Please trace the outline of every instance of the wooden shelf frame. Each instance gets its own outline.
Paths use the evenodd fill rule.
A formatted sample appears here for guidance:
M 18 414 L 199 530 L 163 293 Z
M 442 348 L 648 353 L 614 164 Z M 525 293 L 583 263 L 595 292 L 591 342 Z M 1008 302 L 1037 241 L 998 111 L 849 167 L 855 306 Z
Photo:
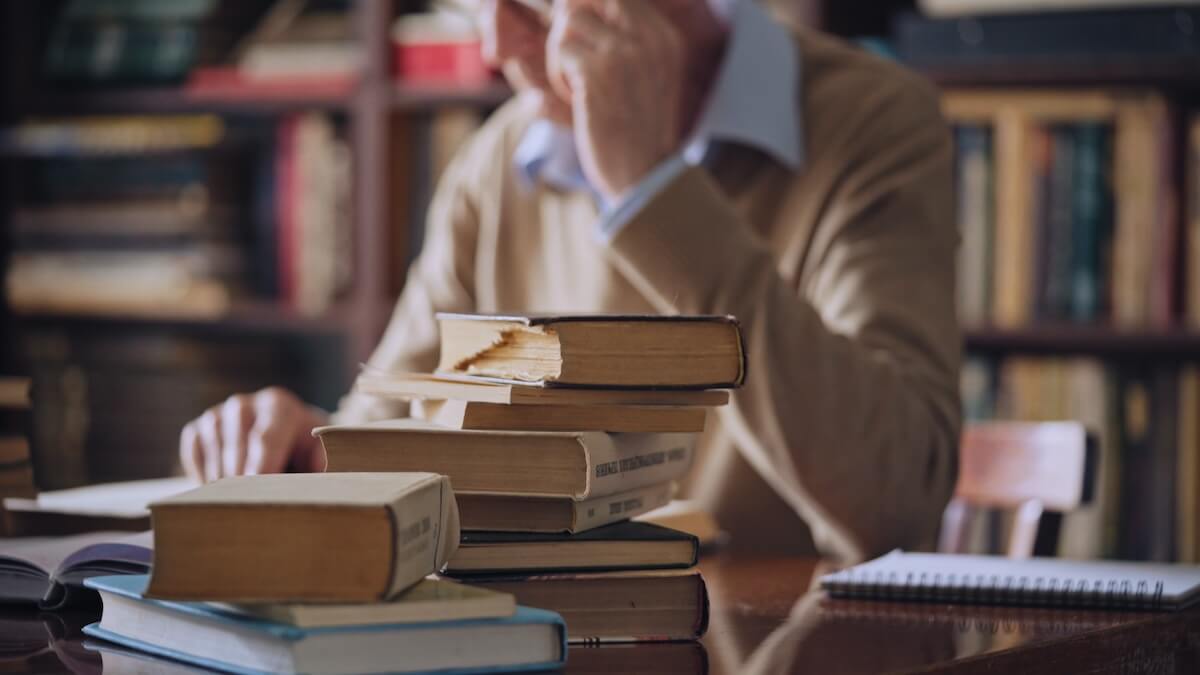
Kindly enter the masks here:
M 1123 328 L 1106 325 L 1068 324 L 1040 324 L 1034 326 L 1019 328 L 1003 328 L 991 327 L 969 328 L 964 331 L 964 343 L 968 351 L 997 354 L 1013 353 L 1051 355 L 1083 355 L 1125 359 L 1188 360 L 1200 361 L 1200 327 Z

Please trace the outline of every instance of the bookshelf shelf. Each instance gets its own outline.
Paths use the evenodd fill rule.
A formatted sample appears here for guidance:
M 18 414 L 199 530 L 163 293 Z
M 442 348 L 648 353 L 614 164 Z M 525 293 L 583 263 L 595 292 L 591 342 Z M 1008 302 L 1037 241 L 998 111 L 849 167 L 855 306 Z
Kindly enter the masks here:
M 69 116 L 103 114 L 158 114 L 207 112 L 239 114 L 270 115 L 306 110 L 333 112 L 349 111 L 354 105 L 355 91 L 327 91 L 308 94 L 284 93 L 219 92 L 199 93 L 181 88 L 164 87 L 105 91 L 55 92 L 42 94 L 23 103 L 23 113 L 33 116 Z M 462 105 L 488 107 L 499 105 L 511 95 L 511 90 L 500 81 L 470 86 L 442 86 L 395 84 L 388 82 L 383 97 L 392 110 L 429 110 L 448 105 Z
M 449 105 L 464 105 L 484 107 L 495 107 L 507 100 L 512 94 L 511 90 L 504 82 L 494 81 L 482 85 L 465 87 L 461 86 L 441 86 L 419 85 L 398 83 L 391 86 L 390 105 L 393 110 L 408 110 L 433 108 Z
M 1200 359 L 1200 331 L 1181 327 L 1154 329 L 1125 329 L 1108 326 L 1082 325 L 1040 325 L 1032 327 L 1012 329 L 989 327 L 965 330 L 965 346 L 970 350 L 979 352 L 1102 356 L 1111 357 L 1166 358 Z
M 181 314 L 177 315 L 137 312 L 73 313 L 42 312 L 19 315 L 24 322 L 31 325 L 65 325 L 77 327 L 91 326 L 184 329 L 216 332 L 321 335 L 339 335 L 348 332 L 354 308 L 347 306 L 338 306 L 321 315 L 309 316 L 274 302 L 259 300 L 236 301 L 226 312 L 215 316 Z
M 276 114 L 300 110 L 338 111 L 347 109 L 351 101 L 350 96 L 327 93 L 308 95 L 219 95 L 197 94 L 181 88 L 150 88 L 106 91 L 54 92 L 40 95 L 23 103 L 25 114 L 47 116 L 64 116 L 106 114 L 159 114 L 197 112 L 215 112 L 253 114 Z
M 1072 85 L 1157 87 L 1161 88 L 1200 90 L 1200 70 L 1195 61 L 1181 61 L 1152 64 L 1128 62 L 1055 64 L 1016 64 L 1000 66 L 970 66 L 943 68 L 913 66 L 940 86 L 977 87 L 1004 85 L 1027 86 L 1068 86 Z

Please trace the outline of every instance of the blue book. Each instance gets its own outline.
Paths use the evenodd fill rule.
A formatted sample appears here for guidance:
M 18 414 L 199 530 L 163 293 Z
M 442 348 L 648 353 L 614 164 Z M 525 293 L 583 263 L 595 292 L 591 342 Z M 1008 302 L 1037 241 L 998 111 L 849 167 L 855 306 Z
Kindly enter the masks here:
M 146 575 L 94 577 L 84 583 L 100 593 L 104 605 L 101 621 L 83 628 L 87 635 L 141 651 L 221 671 L 236 673 L 302 672 L 307 673 L 433 673 L 457 675 L 555 669 L 565 665 L 566 629 L 562 617 L 552 612 L 519 606 L 513 617 L 440 622 L 307 628 L 229 613 L 207 603 L 161 601 L 143 597 L 148 579 Z

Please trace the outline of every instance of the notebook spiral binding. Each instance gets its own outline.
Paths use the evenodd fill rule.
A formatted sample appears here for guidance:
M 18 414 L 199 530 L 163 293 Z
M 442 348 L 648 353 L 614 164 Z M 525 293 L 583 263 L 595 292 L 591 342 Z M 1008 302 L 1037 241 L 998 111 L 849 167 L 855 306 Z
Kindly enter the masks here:
M 972 604 L 982 604 L 1090 607 L 1112 609 L 1159 609 L 1163 607 L 1164 584 L 1160 581 L 1126 581 L 1073 578 L 985 575 L 967 575 L 932 573 L 859 572 L 845 570 L 829 576 L 821 585 L 834 597 L 906 601 L 937 601 Z

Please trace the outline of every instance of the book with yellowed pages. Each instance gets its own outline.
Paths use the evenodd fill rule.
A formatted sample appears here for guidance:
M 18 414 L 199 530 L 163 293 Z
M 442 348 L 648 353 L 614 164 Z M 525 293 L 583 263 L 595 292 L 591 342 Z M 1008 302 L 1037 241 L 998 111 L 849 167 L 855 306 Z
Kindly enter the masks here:
M 688 406 L 715 407 L 728 405 L 729 391 L 717 389 L 682 390 L 654 389 L 592 389 L 557 387 L 539 387 L 441 377 L 422 373 L 394 373 L 366 367 L 356 380 L 355 387 L 358 392 L 383 398 L 403 400 L 446 399 L 509 405 L 569 405 L 573 406 L 596 405 L 623 406 Z
M 554 532 L 578 533 L 634 517 L 669 503 L 676 486 L 672 483 L 665 483 L 580 501 L 568 498 L 532 497 L 455 491 L 463 530 L 489 531 Z
M 298 604 L 294 603 L 242 604 L 214 602 L 209 605 L 220 611 L 250 618 L 256 618 L 302 628 L 311 628 L 381 624 L 407 624 L 490 618 L 511 617 L 516 610 L 516 601 L 511 594 L 494 591 L 445 579 L 426 578 L 387 602 L 341 604 L 333 603 Z
M 438 373 L 445 376 L 467 376 L 520 384 L 598 387 L 710 389 L 740 387 L 745 377 L 746 363 L 741 330 L 735 318 L 727 316 L 588 315 L 541 316 L 518 316 L 439 314 L 441 345 Z
M 313 433 L 320 439 L 328 455 L 328 472 L 429 471 L 449 476 L 455 490 L 516 495 L 562 497 L 583 500 L 679 479 L 691 466 L 695 434 L 613 434 L 591 431 L 567 432 L 464 431 L 448 429 L 417 420 L 399 419 L 356 425 L 336 425 L 316 428 Z
M 464 531 L 459 548 L 447 564 L 446 575 L 470 575 L 506 572 L 553 572 L 683 568 L 695 565 L 698 554 L 698 543 L 694 536 L 647 523 L 624 521 L 573 535 L 514 532 L 486 532 Z
M 424 419 L 440 426 L 465 430 L 560 431 L 596 431 L 646 433 L 697 433 L 703 431 L 706 417 L 706 409 L 696 407 L 609 405 L 510 405 L 452 400 L 424 401 L 421 407 Z
M 521 605 L 540 607 L 560 614 L 567 623 L 569 642 L 611 642 L 696 640 L 706 632 L 709 608 L 706 586 L 699 570 L 692 568 L 671 570 L 623 571 L 596 573 L 553 573 L 528 576 L 504 575 L 473 578 L 471 583 L 494 591 L 512 594 Z
M 165 599 L 252 602 L 298 601 L 361 602 L 389 599 L 442 567 L 458 545 L 459 533 L 457 510 L 448 479 L 431 473 L 354 473 L 350 474 L 289 474 L 225 478 L 151 505 L 156 557 L 147 595 Z

